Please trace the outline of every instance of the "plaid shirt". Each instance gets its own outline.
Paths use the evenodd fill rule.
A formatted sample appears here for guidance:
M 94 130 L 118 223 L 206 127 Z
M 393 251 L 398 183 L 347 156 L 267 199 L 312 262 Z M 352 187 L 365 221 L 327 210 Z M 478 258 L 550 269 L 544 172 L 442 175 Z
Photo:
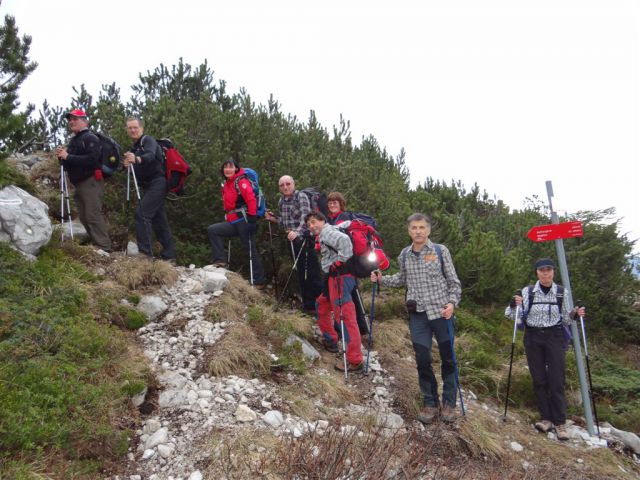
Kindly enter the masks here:
M 562 313 L 559 312 L 557 301 L 557 285 L 554 281 L 549 292 L 545 294 L 542 290 L 538 280 L 533 289 L 533 303 L 530 310 L 527 314 L 526 326 L 537 328 L 546 328 L 562 324 L 569 325 L 571 322 L 571 311 L 565 298 L 562 303 Z M 522 316 L 525 310 L 529 308 L 529 286 L 522 288 L 522 304 L 518 311 L 519 324 L 522 322 Z M 516 309 L 508 306 L 505 311 L 505 315 L 513 320 Z
M 461 284 L 457 276 L 450 253 L 445 245 L 441 245 L 444 266 L 441 266 L 433 243 L 429 239 L 417 255 L 412 252 L 412 246 L 404 247 L 397 260 L 401 271 L 391 276 L 383 276 L 380 283 L 384 286 L 393 287 L 407 286 L 407 300 L 416 300 L 418 312 L 426 312 L 428 319 L 433 320 L 441 317 L 441 311 L 448 302 L 458 307 L 461 296 Z
M 311 205 L 308 197 L 296 190 L 290 198 L 281 197 L 278 204 L 280 213 L 278 222 L 286 231 L 293 230 L 301 237 L 305 235 L 308 231 L 304 219 L 307 214 L 311 212 Z

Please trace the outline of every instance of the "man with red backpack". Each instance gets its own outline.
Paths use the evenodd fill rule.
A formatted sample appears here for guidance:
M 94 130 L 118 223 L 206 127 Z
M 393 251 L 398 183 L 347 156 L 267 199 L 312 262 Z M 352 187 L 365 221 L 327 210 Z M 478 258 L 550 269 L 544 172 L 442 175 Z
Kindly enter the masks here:
M 326 223 L 326 217 L 320 212 L 313 211 L 306 215 L 305 222 L 311 233 L 317 236 L 321 254 L 321 266 L 326 275 L 323 291 L 317 299 L 318 325 L 324 337 L 323 344 L 328 352 L 338 352 L 338 339 L 337 330 L 342 332 L 343 345 L 346 345 L 345 360 L 338 362 L 335 366 L 336 370 L 350 372 L 363 370 L 363 359 L 361 347 L 361 338 L 356 319 L 355 306 L 351 296 L 356 280 L 351 274 L 345 272 L 346 262 L 353 256 L 353 249 L 351 239 L 337 227 Z M 334 322 L 330 321 L 332 311 Z

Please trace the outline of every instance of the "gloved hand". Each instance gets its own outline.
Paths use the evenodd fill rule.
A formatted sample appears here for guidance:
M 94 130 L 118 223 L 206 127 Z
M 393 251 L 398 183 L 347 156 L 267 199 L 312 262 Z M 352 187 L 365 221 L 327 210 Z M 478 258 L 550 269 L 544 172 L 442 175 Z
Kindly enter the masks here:
M 103 177 L 103 172 L 101 169 L 97 169 L 95 170 L 94 171 L 94 179 L 98 181 L 103 180 L 104 176 Z

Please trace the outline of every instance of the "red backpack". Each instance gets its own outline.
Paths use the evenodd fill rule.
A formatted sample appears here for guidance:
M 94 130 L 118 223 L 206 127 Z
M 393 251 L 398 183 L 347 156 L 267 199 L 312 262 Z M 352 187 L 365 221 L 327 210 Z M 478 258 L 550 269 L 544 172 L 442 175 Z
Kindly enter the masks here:
M 170 139 L 167 138 L 157 139 L 157 144 L 161 147 L 164 158 L 164 168 L 167 180 L 167 187 L 169 192 L 179 196 L 184 194 L 184 186 L 187 176 L 192 173 L 192 169 L 179 152 Z
M 347 271 L 358 278 L 364 278 L 369 276 L 375 269 L 386 270 L 389 266 L 389 262 L 388 258 L 382 249 L 383 243 L 377 231 L 363 220 L 356 219 L 351 221 L 347 228 L 341 230 L 349 236 L 351 240 L 353 249 L 353 256 L 347 263 Z

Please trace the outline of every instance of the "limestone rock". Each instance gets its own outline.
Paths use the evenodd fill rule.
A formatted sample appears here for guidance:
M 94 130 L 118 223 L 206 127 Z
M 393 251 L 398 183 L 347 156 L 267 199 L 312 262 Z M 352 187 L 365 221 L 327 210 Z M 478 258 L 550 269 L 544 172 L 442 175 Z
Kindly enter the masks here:
M 242 404 L 239 405 L 234 414 L 237 421 L 242 422 L 251 422 L 257 420 L 257 414 L 247 406 Z
M 293 334 L 290 334 L 285 343 L 286 346 L 290 346 L 295 343 L 299 343 L 301 346 L 302 352 L 305 358 L 311 362 L 315 361 L 316 359 L 320 358 L 320 354 L 308 341 L 297 336 Z
M 145 314 L 150 321 L 154 321 L 167 310 L 167 306 L 161 298 L 156 296 L 143 296 L 137 306 L 138 310 Z
M 53 229 L 48 214 L 48 205 L 21 189 L 13 185 L 0 189 L 0 229 L 9 236 L 11 244 L 17 249 L 26 254 L 37 255 L 41 248 L 49 242 Z

